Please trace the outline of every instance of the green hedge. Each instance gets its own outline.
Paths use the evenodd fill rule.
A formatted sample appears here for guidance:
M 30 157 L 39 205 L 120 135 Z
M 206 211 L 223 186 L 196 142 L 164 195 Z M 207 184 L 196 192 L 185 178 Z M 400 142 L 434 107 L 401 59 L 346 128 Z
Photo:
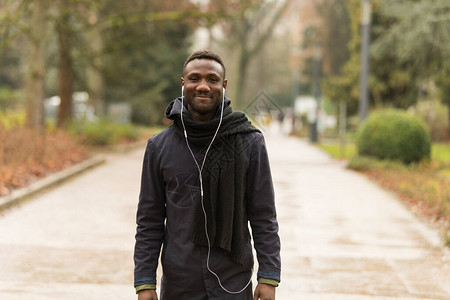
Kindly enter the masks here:
M 359 131 L 357 140 L 358 154 L 362 156 L 369 156 L 384 160 L 397 160 L 407 164 L 420 161 L 424 159 L 430 159 L 431 147 L 431 140 L 430 135 L 424 123 L 417 118 L 410 115 L 404 111 L 396 110 L 386 110 L 372 114 L 366 122 L 361 127 Z
M 74 121 L 69 124 L 68 131 L 75 136 L 81 137 L 83 143 L 89 145 L 110 145 L 115 144 L 123 140 L 133 141 L 139 139 L 139 129 L 130 124 L 120 124 L 108 121 L 105 118 L 97 122 Z

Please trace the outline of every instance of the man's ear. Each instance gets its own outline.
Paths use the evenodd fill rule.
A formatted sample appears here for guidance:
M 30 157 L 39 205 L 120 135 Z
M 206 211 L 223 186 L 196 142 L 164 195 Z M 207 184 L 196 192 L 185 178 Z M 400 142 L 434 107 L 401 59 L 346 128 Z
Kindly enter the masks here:
M 180 81 L 182 86 L 184 86 L 184 78 L 182 77 L 181 76 Z
M 227 85 L 227 79 L 225 79 L 223 83 L 223 88 L 226 89 Z

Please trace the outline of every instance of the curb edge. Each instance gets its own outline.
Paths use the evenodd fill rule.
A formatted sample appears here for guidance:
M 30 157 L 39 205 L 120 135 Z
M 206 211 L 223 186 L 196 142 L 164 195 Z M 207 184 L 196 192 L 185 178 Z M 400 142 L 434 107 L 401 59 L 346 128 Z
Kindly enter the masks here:
M 55 185 L 63 182 L 83 172 L 100 165 L 106 162 L 106 158 L 102 155 L 98 155 L 81 162 L 59 172 L 52 174 L 34 182 L 28 186 L 17 190 L 12 191 L 9 195 L 0 198 L 0 212 L 17 205 L 26 201 L 31 197 Z

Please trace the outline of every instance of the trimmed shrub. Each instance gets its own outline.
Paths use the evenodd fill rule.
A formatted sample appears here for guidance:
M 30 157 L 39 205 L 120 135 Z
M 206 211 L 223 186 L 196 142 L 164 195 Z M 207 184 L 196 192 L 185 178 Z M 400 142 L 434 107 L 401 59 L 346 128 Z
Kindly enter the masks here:
M 130 124 L 121 124 L 110 122 L 105 119 L 103 119 L 97 122 L 72 121 L 69 125 L 68 130 L 72 135 L 80 137 L 83 143 L 82 144 L 100 146 L 117 144 L 122 141 L 133 141 L 139 139 L 139 129 Z
M 359 131 L 357 140 L 358 154 L 362 156 L 369 156 L 384 160 L 397 160 L 407 164 L 414 162 L 418 162 L 424 159 L 430 159 L 431 147 L 431 142 L 430 135 L 424 123 L 418 119 L 401 110 L 388 110 L 386 111 L 381 111 L 370 116 L 368 120 L 363 124 Z

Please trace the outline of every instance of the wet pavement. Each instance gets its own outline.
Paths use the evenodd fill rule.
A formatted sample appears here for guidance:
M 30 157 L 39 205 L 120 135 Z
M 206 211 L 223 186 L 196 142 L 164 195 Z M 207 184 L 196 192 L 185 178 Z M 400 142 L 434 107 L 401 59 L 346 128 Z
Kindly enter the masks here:
M 382 190 L 362 176 L 349 170 L 306 142 L 295 138 L 269 137 L 267 139 L 276 193 L 283 262 L 282 281 L 277 291 L 277 300 L 331 299 L 450 299 L 450 252 L 443 245 L 437 233 L 415 217 L 391 194 Z M 138 194 L 144 144 L 141 149 L 123 154 L 109 154 L 107 163 L 69 181 L 19 206 L 0 213 L 0 300 L 31 298 L 35 300 L 58 299 L 136 299 L 132 283 L 135 212 Z
M 293 138 L 270 138 L 268 143 L 274 180 L 277 194 L 277 206 L 280 223 L 280 234 L 282 241 L 282 259 L 283 263 L 282 282 L 278 291 L 279 299 L 450 299 L 450 255 L 448 249 L 444 249 L 437 233 L 418 220 L 391 194 L 381 189 L 361 175 L 346 169 L 342 163 L 333 160 L 316 148 L 303 141 Z
M 106 164 L 89 171 L 26 203 L 3 212 L 0 216 L 0 299 L 4 300 L 29 298 L 39 300 L 49 299 L 70 300 L 97 299 L 135 299 L 132 279 L 133 265 L 132 258 L 135 228 L 135 214 L 137 201 L 144 144 L 141 149 L 126 154 L 108 155 Z

